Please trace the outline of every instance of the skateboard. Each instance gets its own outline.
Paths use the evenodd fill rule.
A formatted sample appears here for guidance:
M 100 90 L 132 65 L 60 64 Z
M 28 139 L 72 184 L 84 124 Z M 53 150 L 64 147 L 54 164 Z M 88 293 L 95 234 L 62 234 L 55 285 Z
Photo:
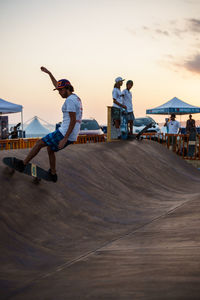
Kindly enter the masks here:
M 120 127 L 121 135 L 121 139 L 126 140 L 127 140 L 128 136 L 128 127 L 127 112 L 126 110 L 122 108 L 121 110 L 120 108 Z
M 135 138 L 138 140 L 142 139 L 141 138 L 141 135 L 147 131 L 148 129 L 152 127 L 153 123 L 152 122 L 150 123 L 145 127 L 137 134 Z
M 17 169 L 14 163 L 15 161 L 19 161 L 20 160 L 14 157 L 4 157 L 2 162 L 10 168 L 10 175 L 13 175 L 15 171 L 15 170 L 19 172 L 33 177 L 34 181 L 36 184 L 40 182 L 41 180 L 42 179 L 48 181 L 52 181 L 52 179 L 49 173 L 43 169 L 32 163 L 30 163 L 26 165 L 24 170 L 21 172 Z

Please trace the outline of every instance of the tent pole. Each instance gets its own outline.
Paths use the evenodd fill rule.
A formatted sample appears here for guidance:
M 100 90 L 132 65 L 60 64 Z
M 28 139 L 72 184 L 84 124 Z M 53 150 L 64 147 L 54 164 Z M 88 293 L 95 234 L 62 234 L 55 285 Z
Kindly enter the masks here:
M 23 136 L 23 109 L 22 107 L 21 116 L 21 120 L 22 134 L 22 138 Z

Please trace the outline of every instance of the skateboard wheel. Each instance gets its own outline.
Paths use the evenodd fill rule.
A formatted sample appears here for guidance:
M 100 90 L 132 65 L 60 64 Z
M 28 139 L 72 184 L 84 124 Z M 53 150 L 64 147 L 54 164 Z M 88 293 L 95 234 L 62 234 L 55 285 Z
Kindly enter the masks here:
M 4 174 L 10 175 L 11 176 L 15 173 L 15 169 L 8 167 L 7 166 L 4 170 Z
M 41 180 L 41 179 L 36 177 L 36 178 L 33 179 L 33 183 L 35 184 L 39 184 Z

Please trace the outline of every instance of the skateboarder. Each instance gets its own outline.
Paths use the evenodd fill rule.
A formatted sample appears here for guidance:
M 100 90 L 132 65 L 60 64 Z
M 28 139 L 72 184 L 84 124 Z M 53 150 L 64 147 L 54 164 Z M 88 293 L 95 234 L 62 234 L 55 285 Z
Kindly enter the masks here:
M 115 80 L 115 84 L 112 93 L 113 103 L 113 107 L 117 108 L 116 110 L 114 119 L 115 127 L 118 131 L 118 138 L 119 138 L 121 134 L 120 131 L 120 108 L 125 108 L 126 110 L 126 106 L 124 105 L 123 104 L 123 98 L 121 90 L 121 86 L 123 85 L 124 78 L 123 80 L 122 77 L 117 77 Z
M 66 99 L 62 107 L 63 117 L 63 121 L 60 127 L 55 131 L 47 135 L 38 141 L 32 149 L 24 160 L 17 160 L 16 163 L 15 168 L 19 171 L 23 172 L 26 166 L 38 153 L 43 147 L 47 147 L 49 158 L 50 167 L 49 172 L 53 182 L 57 182 L 56 165 L 56 161 L 55 152 L 56 152 L 75 142 L 77 138 L 80 128 L 82 117 L 82 104 L 80 99 L 77 95 L 73 93 L 74 89 L 70 82 L 66 79 L 62 79 L 58 81 L 55 79 L 51 72 L 44 67 L 41 67 L 41 71 L 48 74 L 55 88 L 54 90 L 57 90 L 62 98 L 66 98 Z
M 130 90 L 133 86 L 133 82 L 132 80 L 128 80 L 126 84 L 126 90 L 125 88 L 122 92 L 123 99 L 123 103 L 127 108 L 127 112 L 128 112 L 127 116 L 129 128 L 129 135 L 132 135 L 133 133 L 133 122 L 135 118 L 134 115 L 133 111 L 132 98 L 132 94 Z

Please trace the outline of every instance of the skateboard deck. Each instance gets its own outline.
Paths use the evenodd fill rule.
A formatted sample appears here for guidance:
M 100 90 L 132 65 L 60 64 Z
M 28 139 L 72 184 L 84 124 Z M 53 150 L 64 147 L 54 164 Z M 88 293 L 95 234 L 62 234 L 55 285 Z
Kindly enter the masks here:
M 124 141 L 125 140 L 128 138 L 128 127 L 127 112 L 125 109 L 120 109 L 120 125 L 121 137 Z
M 153 122 L 150 123 L 145 127 L 136 135 L 136 139 L 138 139 L 139 140 L 142 134 L 146 132 L 147 130 L 147 129 L 151 128 L 153 124 L 151 123 Z
M 4 157 L 3 159 L 3 163 L 9 167 L 12 171 L 15 170 L 21 173 L 23 173 L 27 175 L 32 176 L 35 180 L 36 182 L 37 180 L 39 181 L 42 179 L 48 181 L 52 181 L 51 177 L 49 173 L 43 169 L 32 163 L 27 164 L 23 172 L 21 172 L 17 169 L 16 168 L 14 164 L 14 160 L 18 160 L 17 158 L 13 157 Z M 14 173 L 13 171 L 12 173 Z

